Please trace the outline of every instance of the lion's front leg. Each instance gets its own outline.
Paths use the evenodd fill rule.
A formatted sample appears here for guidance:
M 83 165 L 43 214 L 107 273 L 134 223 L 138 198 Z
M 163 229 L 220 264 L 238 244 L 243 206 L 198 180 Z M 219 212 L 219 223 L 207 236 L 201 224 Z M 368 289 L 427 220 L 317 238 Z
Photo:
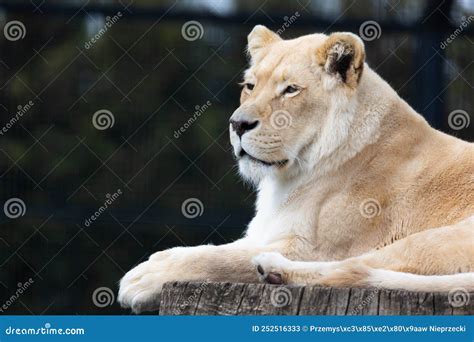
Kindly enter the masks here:
M 339 261 L 324 262 L 320 261 L 292 261 L 277 253 L 264 252 L 256 256 L 253 260 L 261 281 L 273 284 L 317 285 L 341 287 L 381 287 L 391 289 L 403 289 L 413 291 L 427 291 L 440 292 L 452 290 L 455 286 L 467 289 L 474 289 L 474 253 L 472 248 L 474 241 L 474 215 L 453 225 L 425 230 L 408 236 L 382 248 L 370 251 L 364 254 Z
M 174 248 L 153 254 L 148 260 L 140 264 L 131 270 L 121 279 L 118 300 L 123 307 L 130 308 L 136 313 L 155 310 L 159 309 L 160 294 L 164 283 L 172 281 L 224 281 L 247 282 L 258 282 L 258 277 L 254 266 L 251 261 L 254 256 L 261 252 L 268 250 L 282 250 L 275 246 L 269 246 L 265 248 L 259 248 L 248 246 L 241 240 L 234 243 L 218 246 L 209 246 L 183 247 Z
M 264 252 L 254 257 L 252 261 L 255 266 L 261 282 L 278 285 L 284 284 L 293 285 L 308 285 L 319 284 L 325 275 L 338 268 L 341 264 L 341 262 L 316 262 L 294 261 L 288 259 L 278 252 Z

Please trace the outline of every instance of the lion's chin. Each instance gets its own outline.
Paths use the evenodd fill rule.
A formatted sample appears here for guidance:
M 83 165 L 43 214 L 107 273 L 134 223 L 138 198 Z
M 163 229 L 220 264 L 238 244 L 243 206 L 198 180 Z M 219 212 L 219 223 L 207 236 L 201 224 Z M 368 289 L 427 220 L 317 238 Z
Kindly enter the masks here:
M 243 179 L 248 182 L 254 185 L 258 185 L 261 180 L 272 173 L 272 167 L 260 163 L 249 158 L 241 158 L 238 162 L 239 168 L 239 172 Z
M 258 185 L 262 179 L 268 176 L 275 176 L 284 171 L 285 166 L 288 164 L 288 161 L 286 160 L 282 162 L 274 163 L 262 162 L 248 156 L 246 156 L 239 159 L 238 163 L 239 167 L 239 171 L 242 177 L 247 181 L 255 185 Z

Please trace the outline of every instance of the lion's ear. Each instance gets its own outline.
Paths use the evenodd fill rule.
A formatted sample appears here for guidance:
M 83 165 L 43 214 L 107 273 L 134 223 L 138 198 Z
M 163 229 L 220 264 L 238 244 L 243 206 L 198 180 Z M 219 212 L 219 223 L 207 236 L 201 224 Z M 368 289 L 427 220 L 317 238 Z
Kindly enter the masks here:
M 248 36 L 248 53 L 254 58 L 258 51 L 274 42 L 281 40 L 281 38 L 275 33 L 262 25 L 256 25 L 253 29 Z
M 356 87 L 362 73 L 365 59 L 365 53 L 364 44 L 359 37 L 351 33 L 341 33 L 337 32 L 330 35 L 323 44 L 316 52 L 316 60 L 319 65 L 323 67 L 326 72 L 341 80 L 343 83 L 352 88 Z

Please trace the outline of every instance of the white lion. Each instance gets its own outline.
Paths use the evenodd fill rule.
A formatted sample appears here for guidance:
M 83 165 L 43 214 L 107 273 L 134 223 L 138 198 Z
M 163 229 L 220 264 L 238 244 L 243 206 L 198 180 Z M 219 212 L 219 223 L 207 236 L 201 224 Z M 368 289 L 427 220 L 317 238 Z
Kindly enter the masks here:
M 416 291 L 448 291 L 455 287 L 474 291 L 474 145 L 435 130 L 365 63 L 364 43 L 352 33 L 314 34 L 286 41 L 263 26 L 256 26 L 248 37 L 248 51 L 251 57 L 250 67 L 245 73 L 240 107 L 233 113 L 230 122 L 230 137 L 242 176 L 258 187 L 256 214 L 242 239 L 226 245 L 176 248 L 156 253 L 126 274 L 120 283 L 119 302 L 137 312 L 157 309 L 163 282 L 181 280 L 251 282 L 264 281 L 275 284 L 319 284 L 329 286 L 375 286 Z

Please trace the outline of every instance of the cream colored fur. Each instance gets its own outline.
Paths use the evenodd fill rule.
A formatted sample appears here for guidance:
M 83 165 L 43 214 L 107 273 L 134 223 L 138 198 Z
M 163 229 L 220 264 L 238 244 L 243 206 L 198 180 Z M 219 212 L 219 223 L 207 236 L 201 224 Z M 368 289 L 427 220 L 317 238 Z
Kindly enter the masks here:
M 250 68 L 246 71 L 241 99 L 241 105 L 232 116 L 233 121 L 258 122 L 257 126 L 239 137 L 231 125 L 230 137 L 242 176 L 258 188 L 256 214 L 242 239 L 228 245 L 176 248 L 156 253 L 126 274 L 120 283 L 119 300 L 124 307 L 131 307 L 134 312 L 157 309 L 162 284 L 168 281 L 186 280 L 250 282 L 263 281 L 293 284 L 318 284 L 330 286 L 372 286 L 419 291 L 448 291 L 459 286 L 474 291 L 474 146 L 433 129 L 383 80 L 365 63 L 364 45 L 358 37 L 350 33 L 316 34 L 285 41 L 264 27 L 256 26 L 249 36 Z M 296 91 L 284 91 L 291 85 Z M 279 118 L 288 121 L 282 127 Z

